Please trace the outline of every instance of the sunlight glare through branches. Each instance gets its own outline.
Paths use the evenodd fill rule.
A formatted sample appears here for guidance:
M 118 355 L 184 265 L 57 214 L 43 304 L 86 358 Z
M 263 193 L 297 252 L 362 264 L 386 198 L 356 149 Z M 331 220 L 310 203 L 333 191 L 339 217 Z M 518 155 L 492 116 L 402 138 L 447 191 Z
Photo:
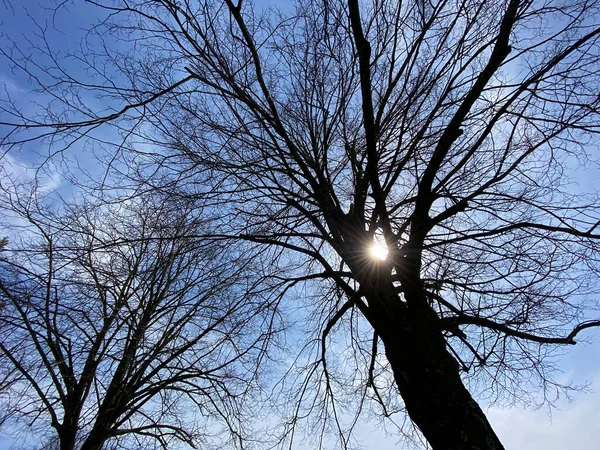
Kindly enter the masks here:
M 370 253 L 371 257 L 374 259 L 378 260 L 382 260 L 382 261 L 386 259 L 388 255 L 388 251 L 387 247 L 384 242 L 382 242 L 376 239 L 371 248 Z

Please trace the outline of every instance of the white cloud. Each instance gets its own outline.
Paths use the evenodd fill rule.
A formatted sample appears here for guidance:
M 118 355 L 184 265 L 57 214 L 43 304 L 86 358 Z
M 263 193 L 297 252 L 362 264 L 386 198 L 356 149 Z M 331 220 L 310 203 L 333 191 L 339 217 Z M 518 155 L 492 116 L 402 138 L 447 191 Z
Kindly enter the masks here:
M 0 160 L 0 238 L 8 237 L 9 242 L 25 237 L 32 224 L 23 216 L 24 205 L 35 198 L 40 198 L 46 195 L 51 195 L 61 188 L 63 180 L 59 173 L 54 168 L 47 166 L 45 171 L 40 171 L 20 160 L 10 155 L 4 155 Z
M 49 193 L 57 190 L 61 186 L 62 179 L 58 171 L 50 164 L 45 164 L 42 169 L 35 165 L 29 164 L 11 155 L 7 154 L 1 157 L 2 165 L 0 172 L 0 179 L 4 188 L 12 191 L 17 185 L 30 185 L 35 181 L 36 183 L 34 187 L 39 194 Z
M 28 94 L 28 92 L 20 86 L 11 78 L 4 74 L 0 73 L 0 85 L 3 89 L 0 89 L 0 96 L 9 94 L 12 98 L 16 95 Z
M 597 450 L 599 443 L 597 432 L 600 425 L 600 416 L 597 411 L 600 404 L 600 373 L 590 387 L 594 390 L 590 393 L 579 393 L 575 395 L 573 401 L 559 404 L 559 408 L 550 412 L 546 409 L 535 410 L 490 408 L 487 415 L 493 426 L 507 450 L 562 450 L 566 449 L 589 450 Z

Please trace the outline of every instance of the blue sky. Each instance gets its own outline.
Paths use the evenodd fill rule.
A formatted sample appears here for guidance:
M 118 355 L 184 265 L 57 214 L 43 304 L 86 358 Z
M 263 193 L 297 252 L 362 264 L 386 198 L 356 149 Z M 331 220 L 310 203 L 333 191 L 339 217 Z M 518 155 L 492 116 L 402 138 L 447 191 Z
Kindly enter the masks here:
M 596 432 L 600 424 L 600 415 L 596 413 L 600 408 L 600 330 L 590 329 L 579 335 L 579 341 L 587 341 L 575 346 L 565 347 L 563 356 L 558 359 L 558 366 L 563 373 L 557 377 L 563 382 L 590 383 L 589 392 L 574 393 L 572 401 L 565 399 L 558 400 L 556 409 L 543 408 L 536 410 L 493 406 L 488 409 L 488 417 L 508 450 L 536 450 L 540 449 L 555 450 L 570 448 L 585 450 L 596 450 L 598 446 Z M 58 47 L 76 45 L 82 32 L 80 26 L 84 26 L 91 19 L 89 6 L 75 5 L 69 2 L 61 13 L 53 18 L 49 11 L 40 8 L 37 1 L 12 1 L 12 9 L 8 7 L 8 2 L 0 2 L 0 35 L 9 35 L 27 48 L 26 36 L 35 31 L 29 15 L 48 25 L 52 38 L 51 44 Z M 398 448 L 397 437 L 386 435 L 372 423 L 359 428 L 357 438 L 367 450 L 389 450 Z M 14 73 L 0 59 L 0 82 L 13 97 L 25 102 L 31 99 L 39 99 L 39 96 L 30 94 L 30 86 L 20 74 Z M 36 160 L 37 149 L 29 145 L 23 152 L 11 155 L 12 168 L 5 166 L 6 170 L 21 177 L 29 177 L 24 170 Z M 589 187 L 600 188 L 596 171 L 590 171 L 580 182 Z M 11 449 L 11 440 L 3 436 L 0 428 L 0 450 Z M 288 3 L 263 0 L 256 4 L 276 4 L 284 8 Z M 299 444 L 298 449 L 310 449 Z M 58 30 L 52 30 L 54 24 Z

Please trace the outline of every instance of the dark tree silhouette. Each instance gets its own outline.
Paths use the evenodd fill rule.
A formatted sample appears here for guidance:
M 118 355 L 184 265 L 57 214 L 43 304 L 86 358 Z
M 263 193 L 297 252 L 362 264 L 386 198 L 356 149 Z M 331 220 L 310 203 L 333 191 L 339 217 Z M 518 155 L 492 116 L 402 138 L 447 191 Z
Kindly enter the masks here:
M 77 56 L 93 79 L 85 82 L 35 63 L 35 56 L 13 47 L 4 51 L 15 67 L 30 75 L 46 95 L 55 96 L 44 116 L 32 121 L 9 101 L 4 110 L 5 145 L 9 148 L 46 135 L 67 140 L 94 139 L 93 129 L 107 123 L 123 133 L 119 142 L 104 142 L 111 166 L 148 189 L 201 200 L 217 225 L 205 237 L 282 249 L 275 263 L 296 265 L 278 279 L 290 287 L 306 282 L 306 297 L 319 355 L 303 365 L 307 376 L 297 386 L 298 404 L 288 437 L 290 447 L 297 419 L 311 413 L 339 419 L 336 403 L 344 393 L 358 394 L 358 415 L 366 396 L 380 402 L 386 415 L 394 398 L 382 390 L 391 373 L 408 415 L 434 449 L 502 449 L 502 445 L 466 386 L 483 386 L 492 395 L 525 396 L 532 384 L 545 390 L 555 387 L 544 363 L 549 348 L 574 342 L 580 331 L 599 324 L 584 317 L 597 292 L 600 203 L 595 193 L 572 185 L 577 169 L 594 162 L 600 111 L 600 12 L 596 1 L 511 0 L 507 1 L 299 1 L 292 12 L 264 11 L 240 1 L 134 1 L 94 2 L 107 17 L 87 36 L 92 45 Z M 330 347 L 332 333 L 345 330 L 354 361 L 342 344 Z M 89 93 L 102 96 L 111 113 L 94 110 L 87 103 Z M 384 243 L 389 255 L 377 261 L 368 254 L 374 242 Z M 38 77 L 42 68 L 55 77 L 52 85 Z M 336 353 L 346 360 L 345 366 L 327 364 Z M 347 431 L 338 420 L 341 443 L 348 445 Z
M 11 430 L 25 424 L 39 430 L 38 440 L 52 425 L 56 437 L 49 441 L 62 450 L 99 450 L 103 448 L 174 448 L 179 445 L 220 447 L 227 444 L 237 448 L 252 424 L 244 399 L 252 395 L 257 363 L 267 336 L 262 331 L 269 314 L 259 295 L 250 295 L 247 286 L 253 282 L 242 258 L 227 251 L 226 245 L 189 238 L 190 230 L 200 230 L 204 225 L 186 216 L 190 209 L 185 203 L 146 196 L 126 203 L 63 205 L 60 216 L 50 212 L 60 205 L 50 206 L 37 195 L 18 199 L 14 191 L 3 197 L 3 211 L 10 214 L 15 239 L 4 246 L 0 261 L 0 360 L 3 389 L 0 405 Z

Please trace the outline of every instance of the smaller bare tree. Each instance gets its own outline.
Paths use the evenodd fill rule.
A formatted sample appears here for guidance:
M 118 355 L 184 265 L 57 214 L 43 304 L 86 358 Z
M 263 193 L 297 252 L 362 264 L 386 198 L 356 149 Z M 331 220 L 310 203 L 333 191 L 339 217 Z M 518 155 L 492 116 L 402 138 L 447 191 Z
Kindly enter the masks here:
M 23 424 L 45 428 L 46 433 L 57 435 L 61 450 L 115 448 L 174 448 L 182 445 L 220 448 L 226 439 L 232 447 L 241 447 L 250 422 L 244 402 L 251 393 L 258 360 L 268 336 L 263 327 L 271 323 L 264 299 L 258 292 L 250 296 L 252 277 L 242 258 L 214 242 L 200 241 L 191 237 L 204 225 L 190 211 L 189 203 L 153 198 L 96 204 L 62 205 L 52 211 L 39 195 L 19 196 L 7 191 L 2 207 L 10 209 L 13 235 L 2 249 L 0 264 L 0 381 L 5 389 L 0 395 L 0 404 L 10 428 Z

